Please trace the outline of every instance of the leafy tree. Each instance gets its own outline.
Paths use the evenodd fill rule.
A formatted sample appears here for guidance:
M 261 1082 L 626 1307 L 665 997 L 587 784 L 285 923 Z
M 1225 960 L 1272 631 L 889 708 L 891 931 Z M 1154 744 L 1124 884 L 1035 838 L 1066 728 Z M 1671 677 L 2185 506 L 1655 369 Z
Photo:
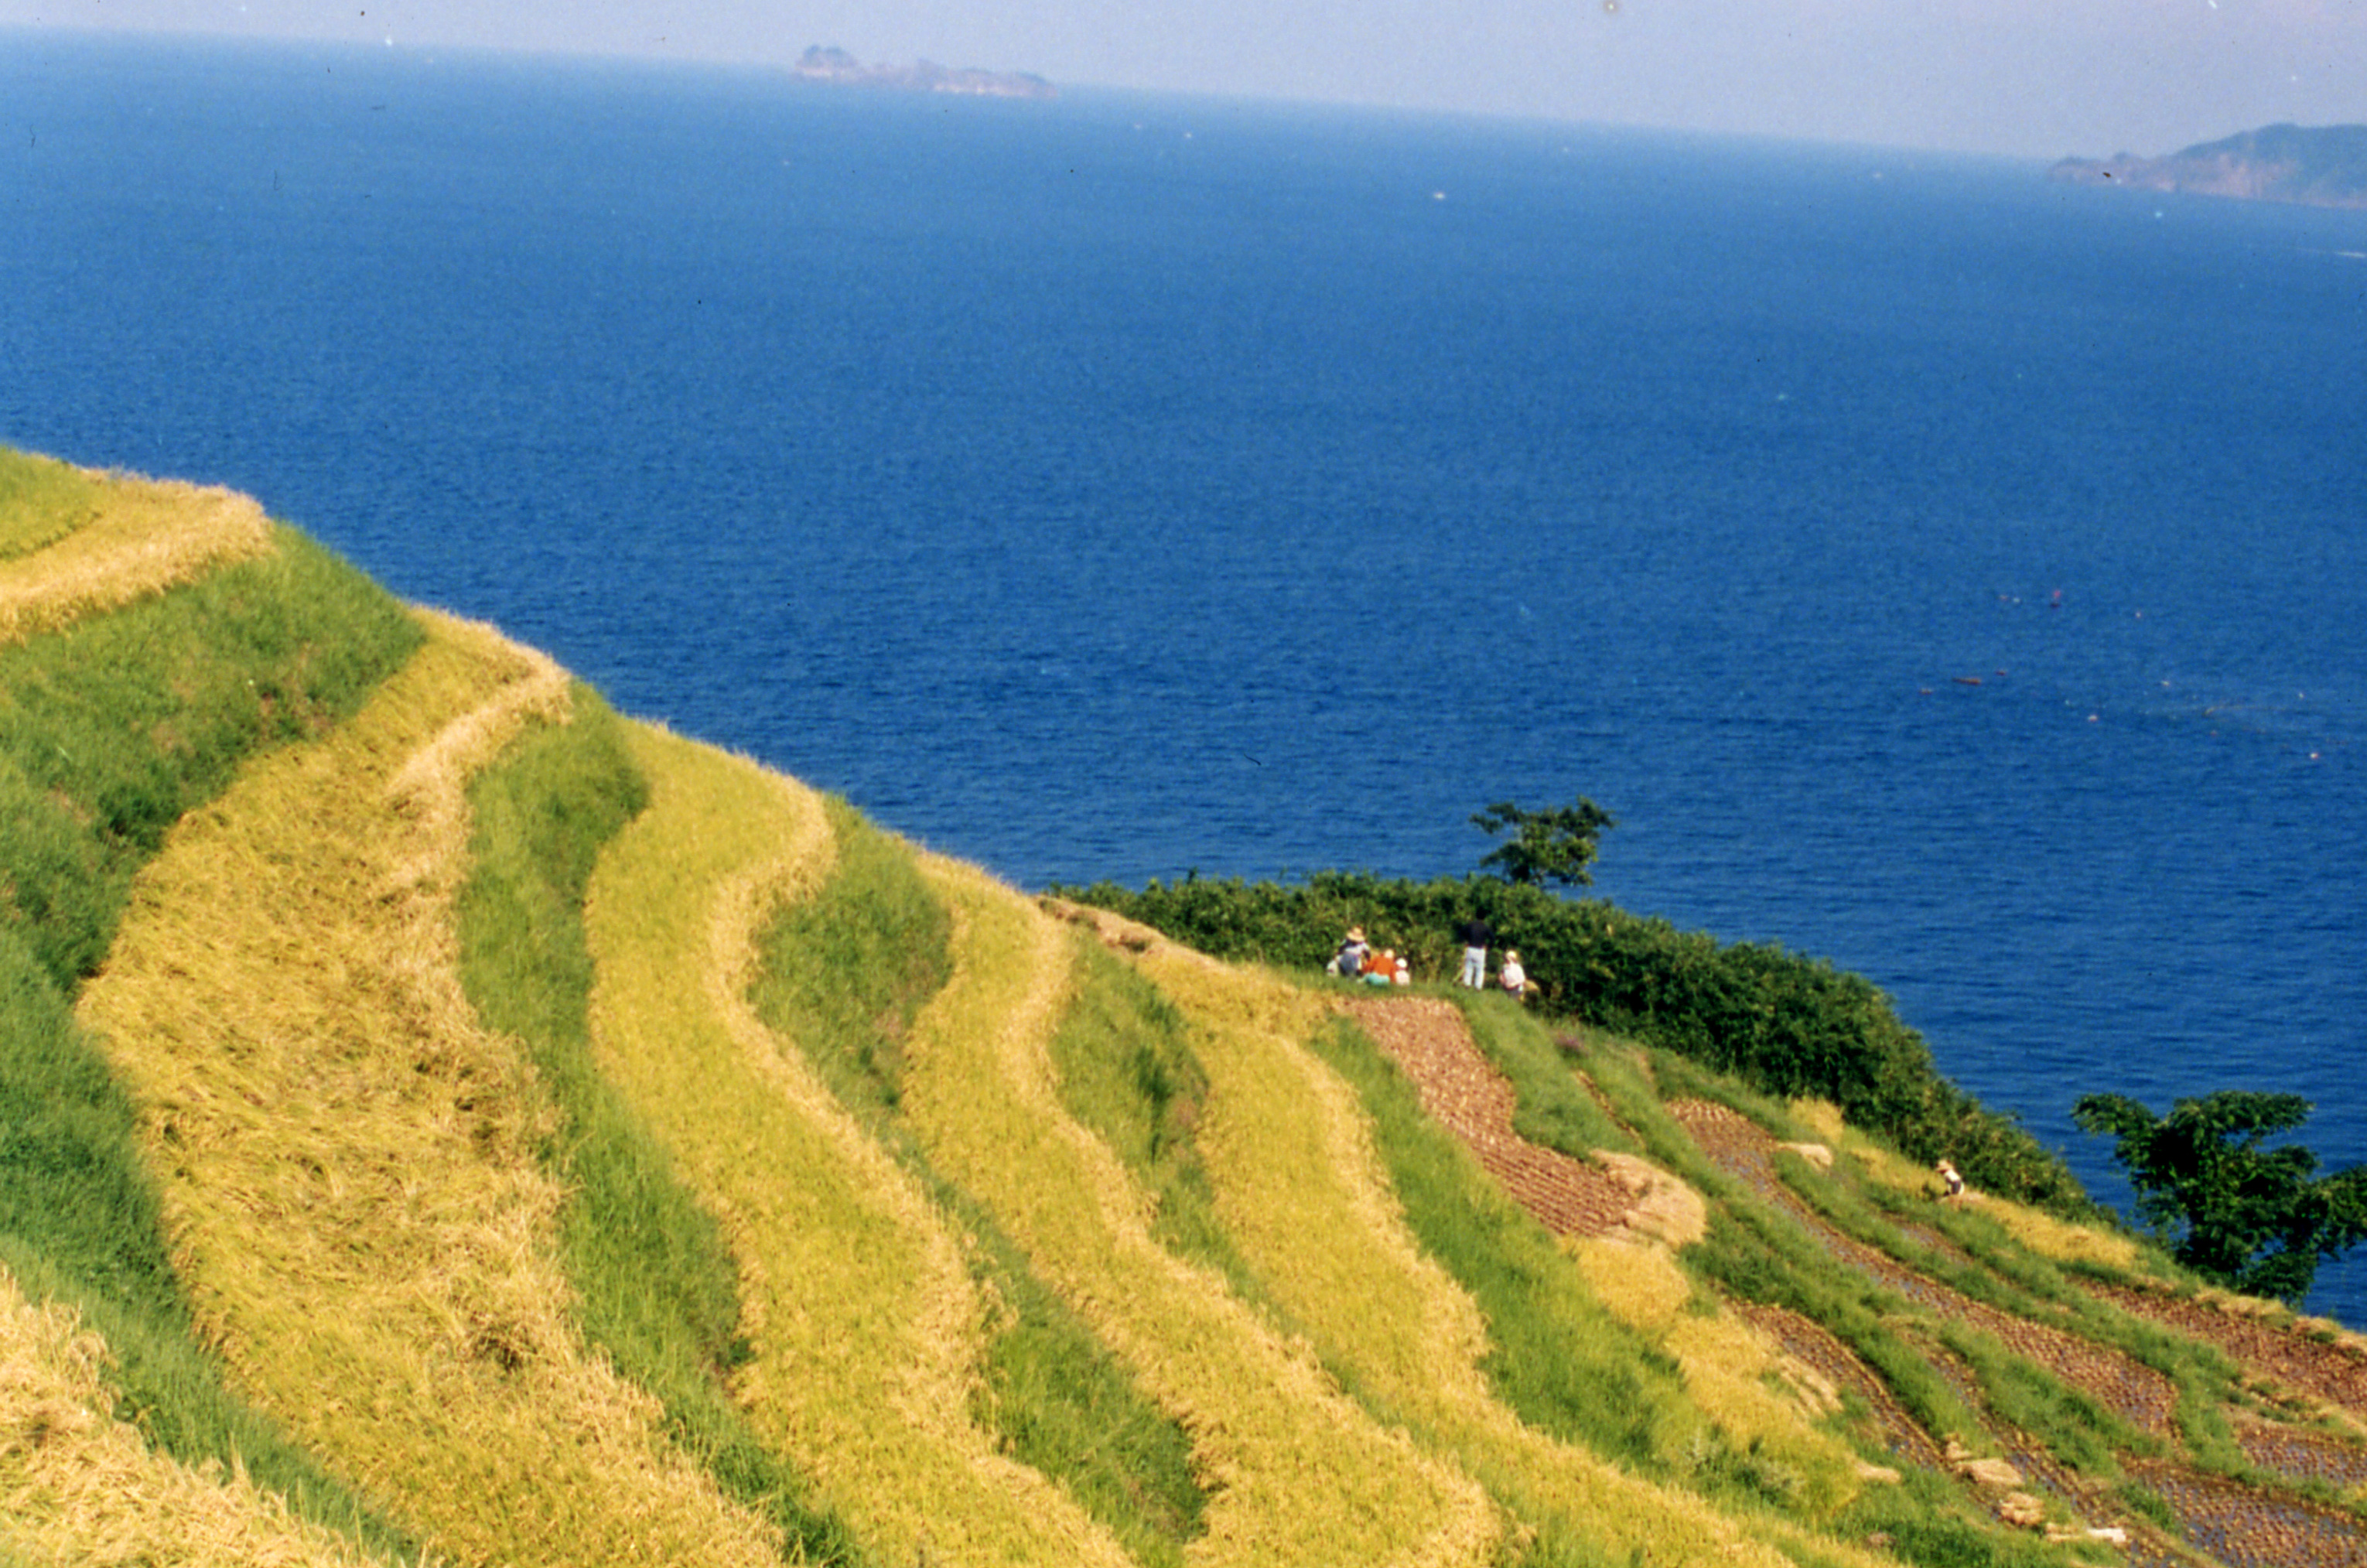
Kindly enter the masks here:
M 2307 1293 L 2320 1259 L 2332 1259 L 2367 1238 L 2367 1167 L 2350 1166 L 2320 1177 L 2314 1153 L 2293 1143 L 2263 1149 L 2262 1139 L 2297 1129 L 2314 1108 L 2297 1095 L 2225 1090 L 2197 1099 L 2179 1098 L 2168 1118 L 2157 1118 L 2139 1103 L 2116 1095 L 2085 1095 L 2073 1106 L 2073 1118 L 2087 1132 L 2115 1137 L 2114 1157 L 2138 1189 L 2138 1216 L 2170 1245 L 2177 1260 L 2237 1290 L 2297 1302 Z
M 1583 796 L 1573 804 L 1534 812 L 1511 802 L 1497 802 L 1469 820 L 1493 836 L 1510 830 L 1513 835 L 1481 859 L 1481 869 L 1497 868 L 1504 881 L 1525 885 L 1557 882 L 1571 886 L 1591 884 L 1588 867 L 1595 858 L 1598 832 L 1615 824 L 1612 816 Z

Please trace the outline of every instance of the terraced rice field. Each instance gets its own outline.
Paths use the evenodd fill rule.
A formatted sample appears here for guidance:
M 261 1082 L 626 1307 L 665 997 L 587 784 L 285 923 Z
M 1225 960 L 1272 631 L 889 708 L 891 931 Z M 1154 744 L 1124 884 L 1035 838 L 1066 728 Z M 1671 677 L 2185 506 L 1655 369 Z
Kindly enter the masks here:
M 464 1559 L 563 1562 L 640 1553 L 719 1563 L 776 1561 L 776 1542 L 659 1439 L 653 1403 L 583 1352 L 565 1317 L 571 1290 L 551 1259 L 558 1193 L 531 1155 L 542 1109 L 508 1044 L 484 1034 L 459 990 L 449 905 L 467 841 L 464 781 L 531 717 L 563 714 L 567 683 L 555 666 L 482 629 L 435 619 L 428 645 L 354 722 L 320 744 L 274 754 L 182 828 L 141 879 L 105 971 L 85 988 L 78 1009 L 132 1086 L 200 1322 L 256 1401 L 443 1550 Z
M 1772 1167 L 1775 1140 L 1735 1111 L 1706 1102 L 1692 1100 L 1670 1108 L 1711 1157 L 1730 1173 L 1742 1177 L 1763 1198 L 1785 1210 L 1831 1253 L 1880 1283 L 1944 1318 L 1990 1334 L 2004 1345 L 2098 1398 L 2140 1431 L 2164 1437 L 2172 1436 L 2178 1394 L 2167 1377 L 2125 1354 L 2002 1312 L 1916 1271 L 1823 1221 L 1784 1185 Z
M 2121 1310 L 2213 1343 L 2236 1358 L 2282 1383 L 2305 1392 L 2367 1422 L 2367 1346 L 2356 1335 L 2314 1331 L 2283 1314 L 2233 1301 L 2218 1306 L 2205 1300 L 2173 1296 L 2161 1290 L 2092 1282 L 2093 1292 Z
M 1195 1437 L 1196 1461 L 1213 1483 L 1204 1534 L 1192 1554 L 1200 1562 L 1359 1562 L 1449 1565 L 1489 1562 L 1503 1527 L 1498 1508 L 1476 1482 L 1378 1423 L 1348 1396 L 1307 1350 L 1280 1335 L 1215 1273 L 1176 1258 L 1150 1237 L 1146 1198 L 1116 1156 L 1061 1108 L 1052 1080 L 1047 1041 L 1069 986 L 1074 952 L 1070 929 L 970 868 L 932 858 L 923 866 L 956 915 L 956 976 L 915 1023 L 905 1109 L 936 1165 L 989 1204 L 1050 1280 Z
M 1622 1474 L 1592 1454 L 1529 1428 L 1494 1397 L 1480 1369 L 1489 1350 L 1488 1328 L 1475 1303 L 1417 1244 L 1399 1215 L 1354 1094 L 1306 1044 L 1329 1020 L 1327 1001 L 1265 976 L 1220 965 L 1138 929 L 1122 932 L 1109 922 L 1104 934 L 1196 1022 L 1195 1048 L 1212 1080 L 1212 1109 L 1202 1139 L 1217 1178 L 1229 1230 L 1281 1304 L 1326 1353 L 1472 1471 L 1495 1476 L 1527 1515 L 1583 1522 L 1603 1548 L 1648 1560 L 1673 1551 L 1690 1559 L 1774 1564 L 1784 1561 L 1774 1546 L 1745 1538 L 1686 1496 Z M 1481 1104 L 1505 1116 L 1500 1128 L 1475 1112 L 1465 1118 L 1521 1171 L 1548 1173 L 1537 1197 L 1546 1210 L 1562 1213 L 1550 1176 L 1592 1185 L 1578 1162 L 1527 1160 L 1509 1130 L 1510 1097 L 1488 1092 L 1491 1080 L 1449 1004 L 1409 1001 L 1355 1008 L 1360 1022 L 1384 1029 L 1400 1049 L 1462 1070 L 1454 1082 L 1412 1074 L 1426 1103 Z M 1801 1450 L 1815 1453 L 1817 1441 L 1794 1412 L 1775 1414 L 1769 1424 Z M 1704 1353 L 1693 1371 L 1707 1379 L 1722 1369 L 1715 1354 Z M 1835 1562 L 1857 1560 L 1838 1543 L 1819 1543 Z
M 123 1392 L 110 1348 L 29 1269 L 0 1266 L 0 1564 L 765 1563 L 802 1560 L 784 1518 L 590 1339 L 561 1145 L 571 1126 L 551 1061 L 485 1023 L 463 988 L 457 898 L 470 873 L 471 781 L 529 739 L 600 736 L 630 782 L 563 899 L 581 941 L 577 1048 L 710 1239 L 722 1346 L 687 1373 L 747 1447 L 811 1494 L 849 1568 L 992 1563 L 1557 1568 L 1615 1562 L 1879 1568 L 1891 1535 L 1852 1521 L 1931 1518 L 1864 1454 L 1944 1477 L 1942 1534 L 1998 1562 L 2101 1562 L 2101 1545 L 2049 1550 L 1988 1519 L 1999 1507 L 2031 1528 L 2119 1517 L 2124 1482 L 2157 1497 L 2183 1538 L 2130 1520 L 2129 1563 L 2367 1564 L 2367 1350 L 2291 1324 L 2121 1280 L 2011 1312 L 2012 1287 L 1964 1224 L 1824 1218 L 1778 1172 L 1776 1134 L 1706 1099 L 1662 1106 L 1598 1062 L 1635 1116 L 1587 1124 L 1658 1153 L 1546 1148 L 1516 1131 L 1511 1022 L 1437 995 L 1373 995 L 1210 960 L 1102 913 L 1044 906 L 968 867 L 907 849 L 792 780 L 649 726 L 595 727 L 562 670 L 488 630 L 379 599 L 389 638 L 341 707 L 303 698 L 298 722 L 226 677 L 250 731 L 161 841 L 122 859 L 129 903 L 81 948 L 11 961 L 81 1027 L 163 1216 L 158 1266 L 188 1309 L 179 1357 L 219 1364 L 231 1400 L 342 1486 L 366 1525 L 300 1509 L 232 1461 L 175 1459 Z M 41 469 L 52 513 L 0 518 L 0 648 L 45 691 L 90 622 L 128 626 L 221 580 L 265 596 L 302 542 L 228 494 Z M 759 1016 L 766 934 L 878 892 L 846 868 L 889 863 L 932 919 L 927 998 L 902 1013 L 878 1105 L 858 1105 L 821 1046 Z M 1025 1315 L 1021 1295 L 1089 1346 L 1169 1446 L 1182 1522 L 1119 1518 L 1013 1435 L 995 1357 Z M 1851 1319 L 1733 1299 L 1704 1266 L 1712 1165 L 1819 1250 L 1932 1381 L 1906 1398 L 1850 1346 Z M 1195 1187 L 1159 1188 L 1061 1064 L 1104 1094 L 1195 1097 L 1158 1136 L 1188 1142 Z M 2095 1401 L 2112 1453 L 2068 1456 L 2000 1414 L 1999 1363 Z M 2215 1387 L 2151 1338 L 2105 1344 L 2117 1314 L 2216 1348 L 2272 1398 Z M 17 817 L 54 809 L 53 846 L 103 817 L 63 785 L 9 775 Z M 1161 1046 L 1068 1026 L 1117 994 Z M 1953 1436 L 2011 1460 L 2027 1499 L 1972 1474 Z M 20 1244 L 9 1225 L 17 1129 L 0 1124 L 0 1249 Z M 171 714 L 142 719 L 142 766 L 190 744 Z M 0 938 L 20 944 L 17 902 L 32 873 L 0 864 Z M 1970 1414 L 1962 1434 L 1922 1426 L 1952 1388 Z M 1202 1230 L 1161 1228 L 1159 1205 L 1189 1199 Z M 1501 1225 L 1496 1251 L 1455 1244 Z
M 741 1377 L 742 1396 L 762 1429 L 819 1477 L 827 1498 L 891 1555 L 909 1560 L 1123 1562 L 1118 1546 L 1039 1474 L 1006 1460 L 967 1416 L 989 1312 L 947 1218 L 817 1079 L 794 1042 L 772 1037 L 745 1002 L 753 930 L 770 905 L 810 894 L 829 869 L 833 848 L 819 796 L 740 760 L 645 729 L 635 748 L 654 786 L 652 805 L 604 856 L 590 895 L 590 939 L 601 971 L 593 1024 L 604 1068 L 672 1148 L 703 1199 L 724 1219 L 742 1266 L 753 1359 Z
M 1980 1330 L 2111 1408 L 2138 1431 L 2176 1443 L 2178 1392 L 2164 1375 L 2121 1351 L 1980 1303 L 1830 1225 L 1801 1201 L 1774 1172 L 1775 1137 L 1724 1107 L 1695 1100 L 1670 1107 L 1710 1159 L 1796 1223 L 1829 1254 L 1941 1319 Z M 1512 1130 L 1512 1090 L 1474 1046 L 1455 1008 L 1442 1002 L 1391 998 L 1345 1004 L 1417 1085 L 1426 1109 L 1470 1147 L 1481 1164 L 1523 1207 L 1562 1235 L 1597 1237 L 1619 1228 L 1629 1194 L 1585 1162 L 1528 1144 Z M 2138 1473 L 2180 1518 L 2184 1547 L 2143 1523 L 2124 1521 L 2131 1562 L 2180 1563 L 2191 1551 L 2227 1564 L 2367 1563 L 2367 1528 L 2355 1515 L 2171 1461 L 2131 1460 Z M 2141 1315 L 2205 1338 L 2258 1370 L 2338 1404 L 2356 1407 L 2367 1362 L 2357 1348 L 2136 1287 L 2094 1286 L 2096 1292 Z M 1861 1397 L 1896 1460 L 1947 1471 L 1953 1461 L 1857 1356 L 1815 1322 L 1777 1308 L 1746 1308 L 1749 1317 L 1792 1356 Z M 2346 1489 L 2367 1480 L 2367 1445 L 2315 1430 L 2253 1422 L 2238 1424 L 2237 1443 L 2258 1465 Z M 2119 1513 L 2096 1486 L 2010 1429 L 1999 1426 L 1988 1436 L 2029 1480 L 2073 1508 Z M 1963 1363 L 1933 1347 L 1933 1363 L 1977 1411 L 1984 1393 Z M 1909 1221 L 1897 1227 L 1907 1241 L 1944 1257 L 1969 1262 L 1951 1239 Z
M 1727 1108 L 1693 1100 L 1671 1107 L 1708 1156 L 1800 1224 L 1819 1244 L 1885 1287 L 1949 1320 L 1981 1330 L 2112 1410 L 2141 1432 L 2175 1443 L 2177 1395 L 2168 1378 L 2123 1352 L 1976 1301 L 1830 1225 L 1793 1194 L 1772 1169 L 1773 1137 Z M 2367 1563 L 2367 1526 L 2357 1516 L 2214 1474 L 2181 1462 L 2130 1459 L 2137 1472 L 2179 1517 L 2188 1542 L 2223 1563 Z M 2152 1291 L 2112 1290 L 2111 1298 L 2153 1309 L 2144 1314 L 2196 1333 L 2239 1358 L 2248 1347 L 2259 1361 L 2277 1360 L 2297 1368 L 2316 1389 L 2340 1386 L 2350 1351 L 2324 1346 L 2315 1352 L 2251 1321 L 2202 1310 L 2176 1311 Z M 2367 1472 L 2367 1447 L 2305 1430 L 2252 1426 L 2240 1431 L 2241 1445 L 2255 1462 L 2298 1478 L 2348 1484 Z M 2092 1485 L 2001 1426 L 1992 1434 L 2027 1471 L 2065 1500 L 2094 1507 L 2101 1500 Z M 1923 1227 L 1909 1227 L 1909 1240 L 1961 1257 L 1952 1243 Z M 2167 1546 L 2139 1525 L 2140 1550 L 2164 1555 Z M 1979 1390 L 1965 1387 L 1968 1402 L 1977 1404 Z
M 12 560 L 0 560 L 0 645 L 63 628 L 83 617 L 130 603 L 224 564 L 263 553 L 271 547 L 272 528 L 258 503 L 229 491 L 184 483 L 121 478 L 95 487 L 87 515 L 76 517 L 73 529 L 38 551 Z

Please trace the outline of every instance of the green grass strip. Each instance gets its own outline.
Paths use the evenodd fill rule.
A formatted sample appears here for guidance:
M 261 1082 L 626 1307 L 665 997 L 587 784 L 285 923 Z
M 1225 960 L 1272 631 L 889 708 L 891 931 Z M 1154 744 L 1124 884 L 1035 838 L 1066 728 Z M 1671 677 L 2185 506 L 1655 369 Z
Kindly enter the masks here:
M 944 985 L 951 971 L 949 914 L 922 879 L 908 849 L 870 824 L 844 801 L 829 797 L 823 804 L 839 852 L 830 880 L 809 899 L 784 906 L 759 937 L 759 967 L 751 998 L 766 1024 L 798 1043 L 842 1100 L 877 1133 L 891 1133 L 903 1084 L 905 1042 L 917 1012 Z
M 648 787 L 628 752 L 620 722 L 588 687 L 575 687 L 572 723 L 531 730 L 471 786 L 473 870 L 458 901 L 463 987 L 488 1025 L 523 1040 L 561 1119 L 541 1153 L 570 1193 L 560 1218 L 563 1262 L 578 1293 L 582 1332 L 618 1369 L 664 1403 L 670 1438 L 697 1458 L 732 1497 L 773 1521 L 793 1561 L 848 1564 L 862 1559 L 844 1522 L 813 1501 L 809 1480 L 759 1439 L 730 1396 L 724 1379 L 746 1359 L 736 1264 L 716 1223 L 674 1174 L 671 1160 L 593 1064 L 588 1017 L 594 968 L 583 933 L 583 899 L 599 850 L 647 804 Z
M 15 929 L 62 989 L 96 970 L 111 938 L 130 881 L 180 816 L 222 791 L 245 757 L 270 744 L 315 738 L 357 709 L 365 697 L 419 645 L 420 632 L 391 597 L 330 552 L 284 528 L 274 554 L 222 569 L 196 583 L 0 652 L 0 928 Z
M 32 553 L 97 517 L 106 484 L 98 477 L 57 460 L 0 447 L 0 561 Z
M 1206 1070 L 1191 1046 L 1191 1021 L 1147 979 L 1098 947 L 1085 949 L 1079 965 L 1077 994 L 1049 1046 L 1064 1107 L 1112 1149 L 1151 1198 L 1152 1234 L 1176 1255 L 1218 1271 L 1248 1299 L 1258 1295 L 1255 1276 L 1226 1231 L 1196 1131 L 1207 1113 L 1210 1086 Z
M 1571 1071 L 1565 1053 L 1546 1026 L 1508 996 L 1475 992 L 1457 986 L 1449 994 L 1462 1011 L 1475 1043 L 1512 1085 L 1515 1095 L 1514 1131 L 1533 1143 L 1581 1159 L 1597 1148 L 1635 1153 L 1637 1143 Z M 1584 1028 L 1564 1023 L 1563 1028 Z

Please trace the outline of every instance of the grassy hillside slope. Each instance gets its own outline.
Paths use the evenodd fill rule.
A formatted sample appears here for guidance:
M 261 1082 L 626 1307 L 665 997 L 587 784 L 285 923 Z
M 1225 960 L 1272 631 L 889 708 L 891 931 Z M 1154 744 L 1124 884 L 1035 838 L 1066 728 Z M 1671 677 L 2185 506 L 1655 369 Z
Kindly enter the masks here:
M 612 712 L 549 661 L 484 628 L 408 608 L 241 498 L 0 453 L 0 1563 L 1005 1563 L 1414 1565 L 2353 1563 L 2367 1560 L 2367 1350 L 2328 1327 L 2202 1292 L 2130 1239 L 1984 1196 L 1942 1205 L 1913 1165 L 1819 1102 L 1772 1100 L 1691 1062 L 1602 1032 L 1557 1035 L 1504 996 L 1354 988 L 1311 973 L 1216 962 L 1107 911 L 1028 896 L 905 844 L 788 778 Z

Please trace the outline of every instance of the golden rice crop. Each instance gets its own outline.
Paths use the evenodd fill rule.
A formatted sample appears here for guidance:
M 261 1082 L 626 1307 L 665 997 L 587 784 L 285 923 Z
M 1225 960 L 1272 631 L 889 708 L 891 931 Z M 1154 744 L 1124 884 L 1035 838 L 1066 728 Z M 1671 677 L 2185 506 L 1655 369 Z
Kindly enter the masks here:
M 1004 1459 L 968 1415 L 989 1319 L 958 1241 L 924 1191 L 832 1096 L 796 1046 L 765 1029 L 746 1001 L 759 924 L 784 901 L 810 895 L 830 870 L 835 850 L 821 799 L 800 786 L 711 749 L 637 726 L 633 748 L 652 789 L 650 807 L 603 852 L 587 900 L 587 937 L 597 967 L 591 1021 L 601 1069 L 673 1151 L 678 1167 L 723 1220 L 742 1264 L 747 1335 L 754 1353 L 737 1382 L 753 1424 L 815 1476 L 829 1505 L 891 1560 L 1123 1564 L 1124 1551 L 1040 1473 Z
M 756 1563 L 777 1561 L 779 1540 L 659 1437 L 657 1404 L 584 1351 L 573 1334 L 553 1229 L 561 1195 L 533 1157 L 548 1115 L 515 1042 L 485 1033 L 459 989 L 450 901 L 466 868 L 466 778 L 533 716 L 563 717 L 568 682 L 556 666 L 481 628 L 425 616 L 430 641 L 352 720 L 319 743 L 262 756 L 220 801 L 183 820 L 139 881 L 106 968 L 86 988 L 79 1009 L 134 1094 L 194 1312 L 247 1395 L 436 1550 L 477 1562 Z
M 10 1550 L 28 1563 L 91 1568 L 133 1563 L 156 1568 L 357 1568 L 373 1561 L 352 1543 L 295 1517 L 282 1498 L 258 1489 L 243 1473 L 188 1468 L 153 1450 L 137 1429 L 116 1418 L 101 1375 L 107 1347 L 62 1306 L 28 1304 L 6 1271 L 0 1269 L 0 1557 Z
M 0 646 L 68 625 L 82 616 L 128 604 L 232 562 L 264 554 L 272 548 L 272 526 L 255 500 L 223 489 L 115 475 L 98 490 L 97 516 L 61 539 L 18 559 L 0 561 Z
M 1823 1409 L 1803 1409 L 1802 1388 L 1822 1389 L 1822 1378 L 1790 1363 L 1772 1341 L 1751 1324 L 1724 1312 L 1703 1312 L 1694 1282 L 1666 1249 L 1624 1238 L 1576 1242 L 1569 1251 L 1599 1297 L 1625 1322 L 1645 1334 L 1682 1369 L 1689 1395 L 1731 1438 L 1821 1480 L 1827 1494 L 1848 1489 L 1840 1479 L 1853 1471 L 1853 1458 L 1840 1443 L 1808 1424 Z
M 1304 1346 L 1285 1340 L 1211 1271 L 1186 1264 L 1158 1245 L 1148 1228 L 1149 1200 L 1114 1153 L 1070 1117 L 1059 1100 L 1048 1044 L 1070 994 L 1075 953 L 1068 929 L 975 869 L 930 856 L 923 866 L 956 916 L 955 974 L 918 1017 L 906 1046 L 905 1112 L 937 1166 L 986 1202 L 1046 1277 L 1132 1368 L 1140 1385 L 1187 1428 L 1211 1494 L 1190 1560 L 1208 1564 L 1475 1564 L 1489 1562 L 1502 1541 L 1501 1514 L 1484 1491 L 1455 1467 L 1421 1452 L 1404 1433 L 1384 1429 L 1345 1395 Z
M 1274 978 L 1150 940 L 1134 960 L 1193 1023 L 1195 1051 L 1210 1079 L 1210 1099 L 1199 1137 L 1229 1233 L 1271 1294 L 1361 1386 L 1492 1485 L 1516 1511 L 1534 1520 L 1547 1516 L 1619 1556 L 1640 1552 L 1647 1561 L 1784 1562 L 1772 1540 L 1799 1540 L 1802 1533 L 1764 1520 L 1745 1528 L 1694 1495 L 1643 1481 L 1594 1454 L 1529 1428 L 1490 1392 L 1480 1365 L 1489 1349 L 1486 1323 L 1467 1293 L 1422 1252 L 1406 1224 L 1355 1092 L 1305 1044 L 1328 1020 L 1326 1001 Z M 1749 1399 L 1769 1356 L 1761 1342 L 1705 1329 L 1670 1349 L 1689 1352 L 1688 1387 L 1731 1396 L 1707 1404 L 1723 1420 L 1749 1411 L 1740 1438 L 1774 1431 L 1837 1477 L 1848 1475 L 1848 1459 L 1838 1444 L 1808 1431 L 1779 1401 Z

